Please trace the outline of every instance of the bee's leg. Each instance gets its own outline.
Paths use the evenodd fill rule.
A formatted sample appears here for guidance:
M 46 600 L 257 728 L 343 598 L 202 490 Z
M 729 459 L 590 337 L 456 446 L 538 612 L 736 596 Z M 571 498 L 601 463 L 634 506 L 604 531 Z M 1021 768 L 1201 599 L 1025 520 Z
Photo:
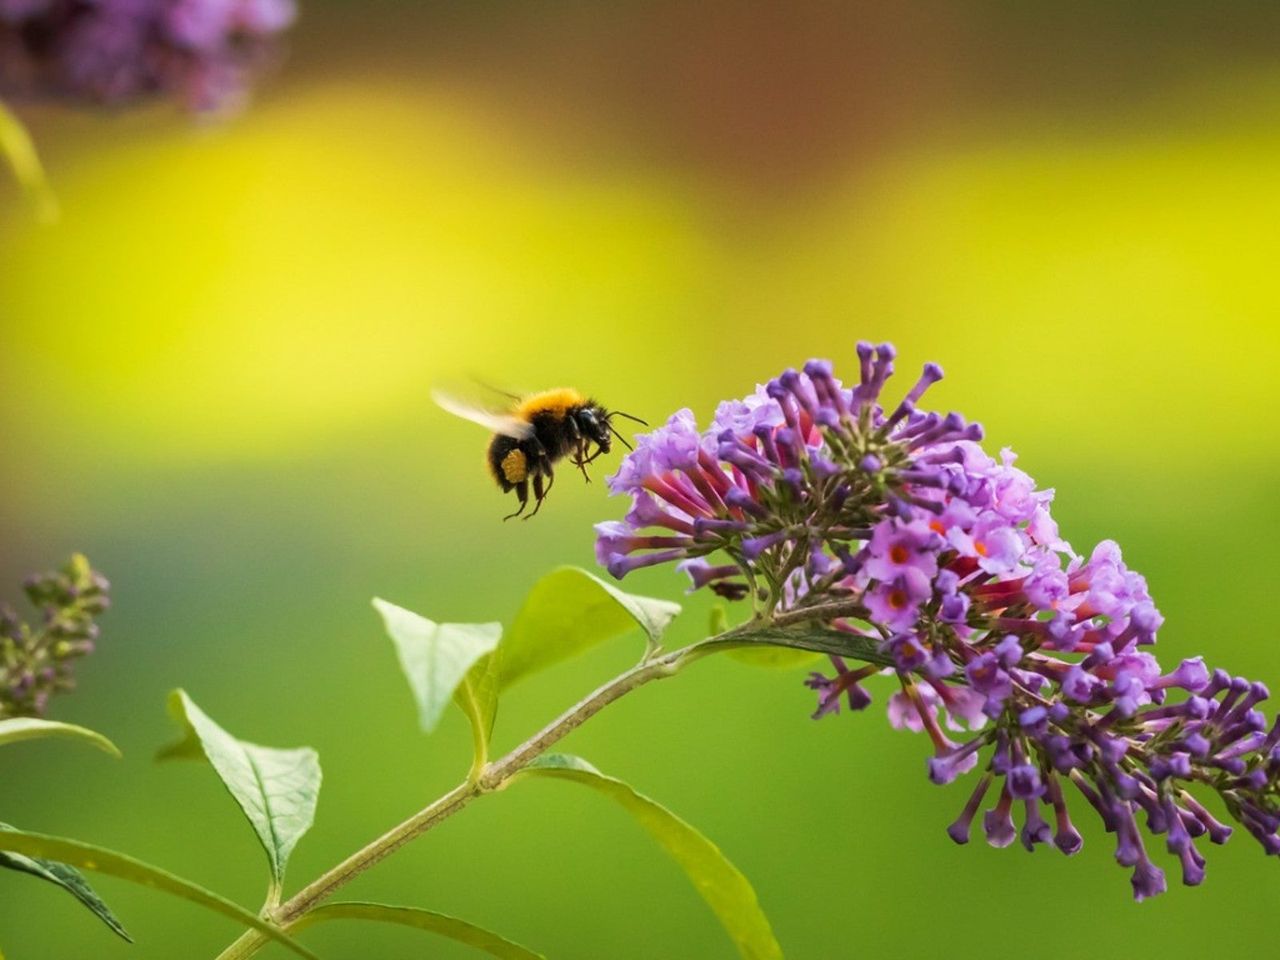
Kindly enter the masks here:
M 546 496 L 546 492 L 542 486 L 542 473 L 533 473 L 532 483 L 535 500 L 535 506 L 532 512 L 525 516 L 524 520 L 532 519 L 539 511 Z
M 513 513 L 503 517 L 503 521 L 508 520 L 520 515 L 525 509 L 527 505 L 528 495 L 528 485 L 526 481 L 521 481 L 514 486 L 519 502 L 519 508 Z
M 548 480 L 544 492 L 544 497 L 549 493 L 554 483 L 555 475 L 551 464 L 549 462 L 544 466 L 543 471 Z
M 588 457 L 586 454 L 586 444 L 584 440 L 583 447 L 576 462 L 587 483 L 592 482 L 586 469 L 586 465 L 591 463 L 603 453 L 603 449 L 598 449 Z

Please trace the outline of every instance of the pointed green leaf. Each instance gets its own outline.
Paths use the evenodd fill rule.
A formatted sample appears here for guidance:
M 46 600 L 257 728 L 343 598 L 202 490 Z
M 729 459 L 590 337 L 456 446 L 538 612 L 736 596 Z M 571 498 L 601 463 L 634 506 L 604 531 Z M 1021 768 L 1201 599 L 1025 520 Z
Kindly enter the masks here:
M 892 656 L 883 650 L 875 639 L 843 631 L 815 626 L 800 625 L 780 628 L 767 625 L 760 625 L 721 640 L 714 638 L 699 646 L 698 657 L 717 652 L 762 651 L 771 647 L 838 655 L 847 658 L 892 667 L 894 663 Z
M 118 759 L 122 756 L 119 749 L 103 735 L 89 729 L 75 725 L 33 718 L 20 717 L 0 720 L 0 745 L 38 738 L 53 737 L 76 739 L 89 743 Z
M 0 867 L 29 874 L 45 880 L 67 891 L 108 926 L 115 933 L 128 942 L 134 942 L 118 919 L 77 870 L 69 865 L 45 859 L 29 857 L 22 854 L 3 852 L 0 856 Z M 7 824 L 0 822 L 0 831 L 11 831 L 16 829 Z
M 776 646 L 755 645 L 748 647 L 729 648 L 727 652 L 731 658 L 751 665 L 774 669 L 788 669 L 806 665 L 818 659 L 820 655 L 812 651 Z M 710 612 L 709 633 L 711 637 L 726 633 L 730 630 L 727 612 L 723 604 L 715 604 Z
M 725 605 L 717 603 L 712 608 L 709 615 L 709 624 L 708 626 L 709 636 L 715 636 L 726 632 L 730 629 L 730 625 Z
M 57 201 L 49 185 L 33 142 L 24 124 L 0 101 L 0 154 L 6 158 L 18 181 L 31 200 L 37 214 L 41 219 L 52 220 L 57 218 Z
M 431 932 L 479 949 L 500 960 L 545 960 L 541 955 L 482 928 L 448 915 L 422 909 L 365 902 L 339 902 L 321 906 L 308 912 L 292 925 L 291 930 L 298 930 L 316 923 L 342 919 L 375 921 L 403 925 Z
M 489 745 L 496 716 L 499 691 L 499 679 L 502 650 L 500 646 L 484 655 L 472 666 L 453 695 L 453 699 L 468 718 L 473 732 L 473 773 L 478 772 L 488 760 Z
M 728 650 L 728 655 L 733 659 L 746 664 L 763 668 L 784 670 L 807 666 L 820 659 L 821 654 L 810 650 L 775 646 L 752 646 Z
M 267 854 L 274 884 L 277 889 L 282 883 L 288 859 L 297 842 L 312 825 L 321 781 L 321 772 L 316 752 L 310 748 L 276 749 L 238 740 L 224 730 L 195 705 L 184 690 L 172 691 L 169 700 L 170 713 L 185 729 L 185 739 L 161 751 L 158 759 L 198 757 L 203 753 L 249 821 Z
M 579 568 L 561 567 L 546 575 L 534 585 L 504 640 L 500 687 L 504 689 L 526 676 L 577 655 L 608 639 L 638 627 L 643 631 L 651 647 L 657 647 L 666 628 L 680 611 L 680 605 L 667 601 L 629 594 Z
M 314 954 L 297 943 L 277 927 L 223 897 L 162 870 L 127 856 L 99 847 L 63 838 L 17 830 L 0 831 L 0 851 L 54 861 L 81 869 L 103 873 L 182 898 L 233 919 L 243 925 L 257 930 L 308 960 L 318 960 Z
M 376 597 L 372 603 L 382 616 L 388 634 L 395 645 L 402 670 L 409 683 L 418 708 L 420 726 L 427 734 L 434 730 L 448 704 L 480 660 L 495 650 L 503 633 L 500 623 L 466 624 L 438 623 Z M 478 677 L 458 702 L 471 719 L 483 729 L 486 742 L 492 723 L 492 704 L 485 699 L 497 695 L 482 677 Z M 478 673 L 483 674 L 488 670 L 485 666 Z
M 700 895 L 715 914 L 745 960 L 781 960 L 782 952 L 749 882 L 712 842 L 687 823 L 651 799 L 637 792 L 625 782 L 605 775 L 581 758 L 564 755 L 546 755 L 534 761 L 517 776 L 546 776 L 570 780 L 595 789 L 625 808 L 684 871 Z

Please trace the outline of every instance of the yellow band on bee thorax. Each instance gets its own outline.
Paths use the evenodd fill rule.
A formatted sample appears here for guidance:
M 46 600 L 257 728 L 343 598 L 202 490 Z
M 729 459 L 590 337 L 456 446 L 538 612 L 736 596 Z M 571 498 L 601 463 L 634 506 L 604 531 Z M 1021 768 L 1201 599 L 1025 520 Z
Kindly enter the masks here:
M 580 392 L 571 388 L 558 388 L 531 395 L 523 399 L 515 408 L 514 414 L 518 419 L 529 420 L 540 414 L 550 414 L 558 419 L 562 418 L 572 409 L 583 405 L 586 401 Z

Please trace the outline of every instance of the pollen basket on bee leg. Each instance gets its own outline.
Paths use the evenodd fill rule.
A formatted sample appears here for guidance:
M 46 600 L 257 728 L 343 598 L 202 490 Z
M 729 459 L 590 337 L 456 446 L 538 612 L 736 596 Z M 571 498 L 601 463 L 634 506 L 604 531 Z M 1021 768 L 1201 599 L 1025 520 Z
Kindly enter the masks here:
M 501 468 L 503 475 L 507 482 L 513 484 L 518 483 L 526 479 L 528 475 L 528 462 L 524 451 L 517 448 L 512 450 L 501 460 Z

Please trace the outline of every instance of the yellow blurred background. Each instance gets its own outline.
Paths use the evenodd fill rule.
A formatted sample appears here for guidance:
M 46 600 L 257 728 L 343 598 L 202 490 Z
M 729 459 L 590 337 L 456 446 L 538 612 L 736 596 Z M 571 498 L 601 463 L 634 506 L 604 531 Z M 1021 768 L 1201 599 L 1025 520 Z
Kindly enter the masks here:
M 1264 601 L 1276 576 L 1280 319 L 1280 9 L 1268 4 L 730 4 L 483 3 L 465 7 L 382 1 L 304 4 L 291 54 L 241 117 L 197 123 L 162 106 L 106 115 L 54 105 L 22 106 L 60 198 L 60 222 L 38 225 L 8 183 L 0 188 L 0 576 L 13 599 L 21 576 L 81 548 L 116 584 L 101 646 L 52 715 L 103 730 L 126 750 L 122 764 L 56 745 L 11 746 L 0 760 L 0 819 L 125 850 L 254 905 L 260 900 L 261 855 L 207 768 L 153 766 L 151 753 L 169 737 L 163 694 L 179 684 L 237 736 L 278 746 L 315 745 L 326 773 L 316 826 L 292 860 L 296 886 L 450 786 L 465 768 L 469 737 L 460 715 L 425 739 L 368 599 L 375 593 L 441 620 L 508 619 L 536 577 L 558 563 L 592 564 L 592 522 L 619 516 L 625 505 L 566 475 L 535 522 L 499 522 L 509 507 L 483 474 L 483 433 L 432 408 L 429 385 L 474 376 L 519 390 L 570 383 L 656 422 L 685 404 L 705 419 L 716 402 L 813 355 L 850 367 L 856 339 L 894 340 L 906 369 L 937 359 L 949 376 L 930 398 L 980 421 L 1044 485 L 1058 488 L 1056 517 L 1077 549 L 1114 537 L 1164 610 L 1163 659 L 1200 654 L 1231 670 L 1280 684 L 1280 661 Z M 713 838 L 753 881 L 789 957 L 994 957 L 1034 947 L 1045 959 L 1140 949 L 1166 958 L 1251 950 L 1274 934 L 1275 871 L 1246 836 L 1211 851 L 1207 884 L 1135 906 L 1105 834 L 1082 811 L 1087 847 L 1078 857 L 952 845 L 943 832 L 968 794 L 925 781 L 923 740 L 888 729 L 880 710 L 813 723 L 801 672 L 766 672 L 725 660 L 618 704 L 564 745 L 669 805 Z M 730 958 L 733 949 L 675 868 L 619 813 L 567 787 L 535 784 L 487 799 L 360 880 L 352 895 L 428 906 L 481 922 L 557 958 Z M 140 942 L 119 944 L 54 889 L 0 875 L 0 945 L 11 959 L 211 956 L 236 934 L 225 922 L 104 878 L 96 883 Z M 639 640 L 614 644 L 519 687 L 502 705 L 497 744 L 509 745 L 636 656 Z M 307 938 L 326 957 L 471 956 L 408 931 L 322 928 Z M 629 589 L 679 599 L 684 583 L 667 569 L 629 577 Z M 706 623 L 706 602 L 690 597 L 672 642 L 695 640 Z

